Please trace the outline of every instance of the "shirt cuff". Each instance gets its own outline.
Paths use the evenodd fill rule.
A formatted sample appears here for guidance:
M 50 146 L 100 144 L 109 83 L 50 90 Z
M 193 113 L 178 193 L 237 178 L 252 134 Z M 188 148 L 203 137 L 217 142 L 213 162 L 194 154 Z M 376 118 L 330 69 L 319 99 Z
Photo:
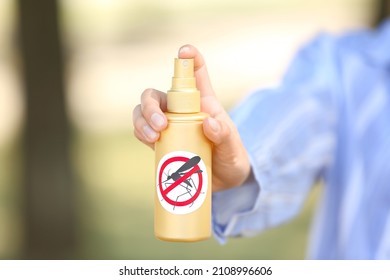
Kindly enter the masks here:
M 212 205 L 213 219 L 213 232 L 215 237 L 220 244 L 225 244 L 228 236 L 235 236 L 246 235 L 242 232 L 238 234 L 237 225 L 240 217 L 250 214 L 255 206 L 259 196 L 260 191 L 260 187 L 255 178 L 252 171 L 249 177 L 243 185 L 227 190 L 213 193 L 213 201 Z

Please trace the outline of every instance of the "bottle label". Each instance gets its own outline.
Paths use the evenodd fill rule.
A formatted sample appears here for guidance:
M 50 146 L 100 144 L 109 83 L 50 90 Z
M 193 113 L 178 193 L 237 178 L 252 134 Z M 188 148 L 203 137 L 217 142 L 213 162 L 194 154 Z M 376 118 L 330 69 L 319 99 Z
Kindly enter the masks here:
M 185 151 L 174 151 L 163 156 L 158 165 L 156 175 L 158 199 L 165 210 L 173 214 L 188 214 L 199 209 L 205 200 L 207 194 L 208 182 L 208 176 L 206 167 L 201 157 L 193 153 Z

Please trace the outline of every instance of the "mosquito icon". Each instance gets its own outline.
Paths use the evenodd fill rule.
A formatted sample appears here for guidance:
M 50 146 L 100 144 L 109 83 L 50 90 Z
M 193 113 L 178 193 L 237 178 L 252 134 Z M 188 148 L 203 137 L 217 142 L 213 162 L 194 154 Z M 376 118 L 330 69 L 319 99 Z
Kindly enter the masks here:
M 190 170 L 194 167 L 200 162 L 201 158 L 198 156 L 194 156 L 187 161 L 176 170 L 176 171 L 169 175 L 169 171 L 168 170 L 168 174 L 163 173 L 168 177 L 165 178 L 167 179 L 160 183 L 163 184 L 166 188 L 168 187 L 181 178 Z M 196 185 L 190 175 L 190 177 L 186 179 L 178 185 L 184 188 L 184 192 L 177 195 L 176 198 L 176 202 L 178 201 L 180 197 L 187 195 L 191 197 L 193 196 L 192 193 L 193 190 L 197 191 L 197 189 Z M 203 172 L 200 168 L 193 173 L 201 173 Z M 176 205 L 174 205 L 173 210 L 175 209 Z M 193 201 L 191 205 L 190 208 L 193 204 Z M 169 182 L 171 180 L 174 182 Z

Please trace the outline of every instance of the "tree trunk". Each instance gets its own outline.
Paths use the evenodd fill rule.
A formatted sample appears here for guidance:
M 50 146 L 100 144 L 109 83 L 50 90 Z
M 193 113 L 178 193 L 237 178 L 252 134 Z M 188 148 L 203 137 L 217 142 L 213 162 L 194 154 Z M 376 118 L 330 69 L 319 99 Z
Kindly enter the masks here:
M 57 0 L 42 0 L 38 1 L 24 0 L 18 0 L 22 63 L 26 102 L 24 145 L 24 187 L 23 191 L 24 201 L 24 254 L 21 258 L 28 259 L 62 259 L 71 258 L 75 243 L 74 224 L 74 202 L 73 193 L 74 189 L 72 171 L 70 164 L 69 141 L 69 129 L 66 115 L 62 57 L 60 41 Z

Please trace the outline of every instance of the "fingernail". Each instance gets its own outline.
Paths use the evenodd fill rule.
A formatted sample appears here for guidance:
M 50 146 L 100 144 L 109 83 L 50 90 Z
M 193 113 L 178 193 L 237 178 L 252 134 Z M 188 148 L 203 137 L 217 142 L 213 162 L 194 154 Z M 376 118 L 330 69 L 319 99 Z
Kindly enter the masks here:
M 153 140 L 157 137 L 157 133 L 150 127 L 147 125 L 146 124 L 143 128 L 143 131 L 145 135 L 148 139 Z
M 165 124 L 165 120 L 163 116 L 161 114 L 157 113 L 153 113 L 151 117 L 151 121 L 155 127 L 159 128 L 163 128 Z
M 213 131 L 213 132 L 218 133 L 220 130 L 220 126 L 218 122 L 213 118 L 208 118 L 208 121 L 210 126 Z
M 184 53 L 189 51 L 191 49 L 187 46 L 184 46 L 180 48 L 179 53 Z

